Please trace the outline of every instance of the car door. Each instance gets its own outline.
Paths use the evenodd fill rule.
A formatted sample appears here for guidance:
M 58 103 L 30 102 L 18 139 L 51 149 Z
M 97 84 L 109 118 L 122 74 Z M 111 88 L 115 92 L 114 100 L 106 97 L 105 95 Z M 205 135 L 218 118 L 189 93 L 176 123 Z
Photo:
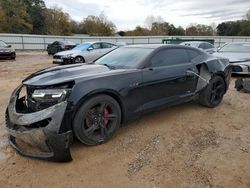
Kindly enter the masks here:
M 102 48 L 100 53 L 102 54 L 100 55 L 103 55 L 113 50 L 114 49 L 114 45 L 110 43 L 104 42 L 102 44 Z
M 102 47 L 100 42 L 98 42 L 93 44 L 87 49 L 88 50 L 83 52 L 83 56 L 86 62 L 91 62 L 95 60 L 101 56 L 100 54 L 101 52 Z
M 191 95 L 195 90 L 196 81 L 196 77 L 188 72 L 186 71 L 192 71 L 198 73 L 197 69 L 191 61 L 189 56 L 186 50 L 181 48 L 169 49 L 165 49 L 161 50 L 152 57 L 148 65 L 143 71 L 144 102 L 143 109 L 141 110 L 146 110 L 152 108 L 163 105 L 168 104 L 181 102 Z

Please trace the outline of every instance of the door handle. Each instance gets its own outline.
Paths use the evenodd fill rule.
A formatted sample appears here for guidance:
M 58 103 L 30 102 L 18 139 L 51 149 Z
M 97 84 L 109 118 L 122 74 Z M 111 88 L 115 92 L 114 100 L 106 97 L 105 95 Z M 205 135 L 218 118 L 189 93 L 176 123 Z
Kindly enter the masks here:
M 155 69 L 152 67 L 150 67 L 146 70 L 153 71 Z

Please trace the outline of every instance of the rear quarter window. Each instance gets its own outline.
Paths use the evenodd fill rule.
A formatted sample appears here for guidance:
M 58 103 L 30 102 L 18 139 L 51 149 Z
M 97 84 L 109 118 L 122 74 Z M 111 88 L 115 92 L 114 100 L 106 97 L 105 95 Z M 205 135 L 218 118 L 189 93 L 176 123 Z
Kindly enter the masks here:
M 203 56 L 201 52 L 194 50 L 190 49 L 186 49 L 187 53 L 189 57 L 189 61 L 192 62 L 200 61 Z

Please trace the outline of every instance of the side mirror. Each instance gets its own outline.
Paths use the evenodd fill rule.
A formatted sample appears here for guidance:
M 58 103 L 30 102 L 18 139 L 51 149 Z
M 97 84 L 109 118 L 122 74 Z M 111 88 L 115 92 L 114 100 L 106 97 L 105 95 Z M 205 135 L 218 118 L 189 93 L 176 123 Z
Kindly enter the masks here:
M 11 45 L 6 46 L 9 48 L 10 48 L 13 46 Z
M 91 51 L 95 49 L 92 47 L 90 47 L 86 50 Z

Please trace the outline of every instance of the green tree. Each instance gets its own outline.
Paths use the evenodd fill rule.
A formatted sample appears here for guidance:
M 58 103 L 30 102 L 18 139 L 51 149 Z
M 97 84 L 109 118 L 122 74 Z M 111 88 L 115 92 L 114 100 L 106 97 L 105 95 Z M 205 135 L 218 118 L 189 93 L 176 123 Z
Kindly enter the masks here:
M 72 33 L 77 34 L 85 34 L 87 33 L 83 31 L 81 27 L 80 23 L 77 22 L 73 20 L 71 20 L 70 23 L 72 29 Z
M 169 27 L 169 35 L 172 36 L 184 36 L 185 35 L 185 31 L 180 25 L 177 29 L 173 24 L 170 24 Z
M 83 21 L 81 24 L 81 28 L 82 32 L 86 33 L 92 36 L 112 36 L 114 35 L 116 30 L 116 26 L 110 21 L 107 18 L 104 14 L 105 13 L 101 13 L 100 16 L 92 16 L 94 15 L 89 16 L 85 19 Z
M 212 27 L 210 26 L 200 24 L 197 24 L 189 26 L 186 30 L 186 35 L 191 36 L 209 36 L 213 35 L 214 32 Z
M 19 0 L 0 0 L 0 24 L 1 32 L 16 33 L 31 33 L 33 28 L 31 22 L 29 14 L 28 15 L 26 7 L 23 1 Z
M 125 36 L 126 34 L 126 32 L 124 31 L 120 31 L 116 33 L 119 34 L 121 36 Z
M 196 27 L 197 26 L 192 26 L 194 25 L 187 27 L 186 31 L 186 35 L 189 36 L 194 36 L 198 35 L 198 31 Z
M 71 21 L 70 16 L 66 13 L 65 13 L 60 9 L 56 7 L 54 7 L 54 8 L 46 10 L 46 14 L 45 21 L 47 30 L 47 34 L 52 35 L 71 35 L 72 33 L 72 28 L 70 22 Z
M 130 31 L 128 31 L 126 32 L 126 36 L 149 36 L 150 34 L 150 30 L 146 28 L 140 27 L 142 26 L 137 26 L 134 30 Z
M 35 34 L 46 34 L 46 25 L 45 20 L 46 12 L 46 8 L 45 4 L 43 0 L 23 0 L 25 5 L 26 5 L 27 11 L 30 17 L 32 25 L 33 25 L 33 29 L 32 33 Z
M 217 28 L 217 33 L 221 36 L 236 36 L 240 35 L 240 33 L 242 30 L 242 21 L 234 21 L 236 22 L 231 21 L 229 22 L 224 22 L 218 25 Z
M 167 35 L 169 34 L 169 30 L 170 28 L 169 23 L 165 22 L 162 23 L 158 22 L 154 22 L 153 24 L 152 22 L 152 26 L 151 30 L 150 35 Z
M 240 23 L 240 28 L 241 28 L 239 33 L 237 34 L 240 36 L 250 36 L 250 20 L 242 20 Z

